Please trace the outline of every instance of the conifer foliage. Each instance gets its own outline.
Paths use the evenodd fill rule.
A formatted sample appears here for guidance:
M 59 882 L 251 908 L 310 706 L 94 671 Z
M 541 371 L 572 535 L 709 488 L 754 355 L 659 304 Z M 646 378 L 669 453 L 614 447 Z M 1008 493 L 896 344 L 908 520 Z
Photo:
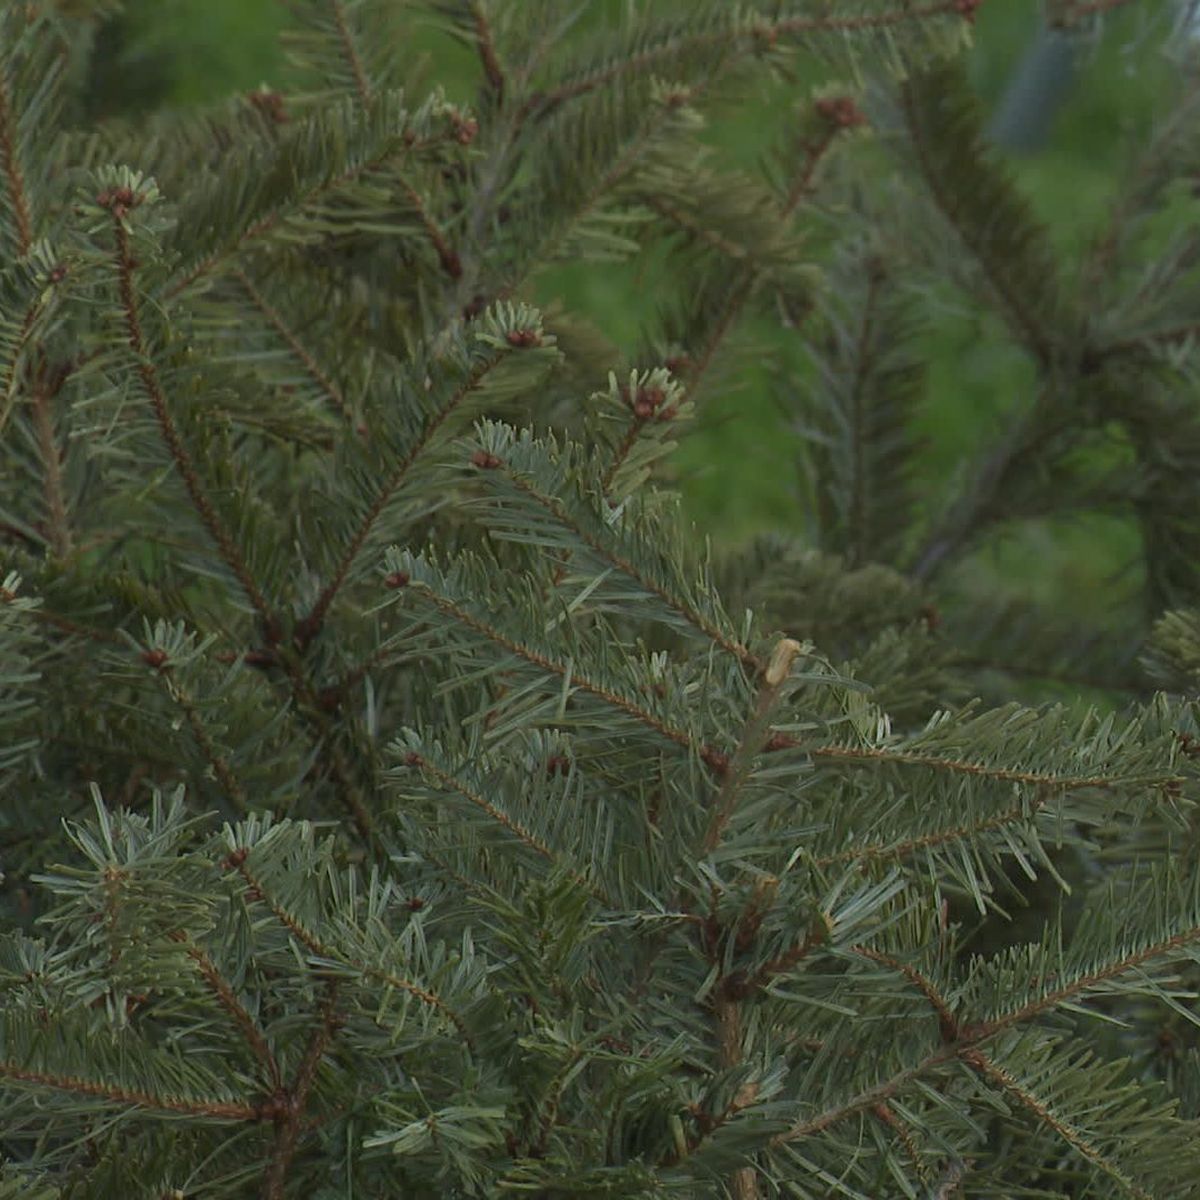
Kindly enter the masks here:
M 1195 603 L 1196 406 L 1185 401 L 1189 247 L 1172 246 L 1150 267 L 1163 320 L 1130 292 L 1127 227 L 1189 167 L 1167 126 L 1092 265 L 1091 308 L 1067 287 L 1042 232 L 983 148 L 956 62 L 979 0 L 638 4 L 579 38 L 584 8 L 547 0 L 298 0 L 290 45 L 301 81 L 287 94 L 264 88 L 202 113 L 86 123 L 87 48 L 111 3 L 28 0 L 0 15 L 0 778 L 5 927 L 0 943 L 0 1196 L 6 1198 L 562 1197 L 1192 1197 L 1200 1163 L 1194 1020 L 1200 893 L 1195 817 L 1200 629 Z M 1160 691 L 1117 713 L 970 701 L 970 661 L 938 627 L 929 588 L 992 522 L 1037 511 L 1055 471 L 1064 503 L 1133 502 L 1144 527 L 1157 633 L 1145 664 Z M 779 315 L 814 363 L 805 398 L 817 545 L 776 537 L 715 563 L 658 480 L 681 432 L 720 383 L 727 341 L 746 311 Z M 960 240 L 941 269 L 1001 314 L 1036 366 L 1039 398 L 942 515 L 918 503 L 912 477 L 922 373 L 897 276 L 946 254 L 946 221 Z M 555 261 L 621 262 L 657 253 L 678 289 L 644 344 L 611 360 L 581 314 L 533 307 L 535 275 Z M 744 102 L 755 75 L 795 82 L 813 68 L 875 82 L 863 93 L 798 84 L 792 133 L 759 177 L 716 167 L 698 139 L 709 107 Z M 897 263 L 871 238 L 871 210 L 828 164 L 862 137 L 868 109 L 908 171 L 913 259 Z M 478 96 L 465 107 L 424 82 L 406 33 L 428 21 L 478 55 Z M 1135 466 L 1072 455 L 1072 430 L 1102 436 L 1119 424 L 1137 451 Z M 1031 894 L 1051 898 L 1021 936 L 993 936 Z M 1066 24 L 1115 5 L 1059 4 Z M 820 186 L 843 189 L 837 206 L 814 209 Z

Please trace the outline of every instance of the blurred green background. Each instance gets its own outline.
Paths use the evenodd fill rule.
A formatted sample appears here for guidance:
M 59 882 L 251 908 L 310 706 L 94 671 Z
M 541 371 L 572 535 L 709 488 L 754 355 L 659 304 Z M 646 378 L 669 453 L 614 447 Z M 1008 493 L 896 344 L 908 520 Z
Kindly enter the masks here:
M 1101 32 L 1077 48 L 1072 86 L 1039 152 L 1008 155 L 1021 186 L 1065 252 L 1077 249 L 1101 226 L 1134 144 L 1147 129 L 1176 68 L 1168 54 L 1172 10 L 1169 0 L 1136 1 L 1107 19 Z M 100 31 L 92 94 L 99 114 L 133 114 L 148 104 L 194 106 L 264 84 L 284 84 L 286 65 L 277 37 L 288 21 L 284 4 L 263 0 L 129 0 L 123 13 Z M 752 355 L 737 375 L 738 385 L 717 396 L 676 456 L 679 484 L 693 518 L 720 543 L 736 541 L 765 528 L 800 530 L 790 431 L 765 371 Z M 991 315 L 951 306 L 940 309 L 923 347 L 930 365 L 930 393 L 922 430 L 930 440 L 922 470 L 935 488 L 966 451 L 993 428 L 1012 399 L 1029 388 L 1030 369 Z M 1067 530 L 1031 526 L 989 548 L 992 572 L 1020 580 L 1033 593 L 1074 593 L 1098 613 L 1105 605 L 1099 594 L 1137 555 L 1136 533 L 1123 521 L 1088 519 Z M 544 271 L 537 281 L 540 302 L 557 297 L 589 314 L 612 339 L 632 351 L 654 292 L 629 269 L 587 266 Z M 980 9 L 969 63 L 984 106 L 994 111 L 1040 28 L 1038 0 L 991 0 Z M 414 39 L 413 50 L 433 55 L 430 77 L 442 83 L 452 98 L 470 101 L 478 79 L 475 56 L 430 27 Z M 764 108 L 713 120 L 709 136 L 727 159 L 751 167 L 773 131 Z M 778 327 L 750 320 L 739 337 L 778 341 Z M 595 0 L 585 22 L 608 17 L 624 0 Z

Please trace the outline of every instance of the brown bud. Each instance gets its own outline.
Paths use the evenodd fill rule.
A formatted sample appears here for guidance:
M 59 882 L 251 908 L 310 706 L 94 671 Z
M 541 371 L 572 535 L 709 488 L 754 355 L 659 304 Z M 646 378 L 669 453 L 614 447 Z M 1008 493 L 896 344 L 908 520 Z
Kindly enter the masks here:
M 422 757 L 416 751 L 409 751 L 404 758 L 404 765 L 408 767 L 417 767 L 422 765 L 423 761 Z
M 249 854 L 249 849 L 242 847 L 234 850 L 223 860 L 222 865 L 225 869 L 235 869 L 241 866 L 245 861 Z
M 277 125 L 287 123 L 289 118 L 286 111 L 282 94 L 276 91 L 253 91 L 247 94 L 248 101 L 273 123 Z
M 452 118 L 455 128 L 455 138 L 460 144 L 467 145 L 473 141 L 478 131 L 478 122 L 472 118 L 463 118 L 455 113 Z
M 57 264 L 51 271 L 49 275 L 50 282 L 54 283 L 58 283 L 65 279 L 69 272 L 67 266 L 63 264 Z
M 519 348 L 527 348 L 541 345 L 541 336 L 538 331 L 531 329 L 519 329 L 509 331 L 505 337 L 509 345 Z
M 831 125 L 837 128 L 852 128 L 866 123 L 866 118 L 852 98 L 846 96 L 821 98 L 815 103 L 816 111 Z
M 481 469 L 495 469 L 501 465 L 501 460 L 495 455 L 483 449 L 479 449 L 473 453 L 470 460 L 472 465 Z
M 154 669 L 162 669 L 168 661 L 168 656 L 166 652 L 160 648 L 155 648 L 157 649 L 144 651 L 141 656 L 142 660 Z
M 385 586 L 392 590 L 400 589 L 408 585 L 410 581 L 410 577 L 406 572 L 400 571 L 395 571 L 390 573 L 385 577 L 384 582 Z

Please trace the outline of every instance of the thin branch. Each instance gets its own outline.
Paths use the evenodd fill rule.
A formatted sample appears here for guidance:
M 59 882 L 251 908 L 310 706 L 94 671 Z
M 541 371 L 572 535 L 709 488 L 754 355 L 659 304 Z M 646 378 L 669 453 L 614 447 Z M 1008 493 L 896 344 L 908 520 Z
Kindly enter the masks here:
M 1056 1116 L 1046 1105 L 1020 1085 L 1014 1077 L 994 1063 L 979 1050 L 971 1050 L 962 1056 L 982 1077 L 1015 1099 L 1039 1121 L 1047 1126 L 1082 1156 L 1117 1181 L 1137 1200 L 1154 1200 L 1154 1195 L 1137 1185 L 1136 1181 L 1091 1143 L 1082 1131 Z
M 347 23 L 342 0 L 330 0 L 339 36 L 342 41 L 355 81 L 356 88 L 363 108 L 369 108 L 373 102 L 373 92 L 368 80 L 352 33 Z
M 1043 370 L 1052 362 L 1055 350 L 1052 340 L 1046 337 L 1035 315 L 1027 309 L 1024 299 L 996 269 L 986 238 L 959 219 L 965 198 L 946 191 L 940 174 L 932 162 L 923 136 L 924 132 L 909 89 L 902 88 L 901 101 L 915 154 L 935 205 L 982 269 L 989 283 Z
M 216 1100 L 189 1100 L 176 1095 L 164 1095 L 81 1078 L 76 1076 L 34 1071 L 13 1063 L 0 1060 L 0 1077 L 61 1091 L 87 1096 L 117 1104 L 160 1111 L 177 1112 L 199 1117 L 249 1121 L 261 1121 L 263 1113 L 255 1106 Z
M 456 280 L 462 276 L 463 269 L 459 255 L 450 244 L 444 233 L 428 213 L 423 199 L 418 191 L 402 177 L 398 176 L 396 181 L 410 203 L 415 209 L 419 220 L 430 242 L 438 256 L 441 267 L 450 278 Z
M 502 106 L 505 92 L 505 76 L 498 57 L 489 22 L 479 0 L 471 0 L 470 8 L 475 20 L 476 43 L 485 76 L 496 98 L 497 107 Z
M 449 399 L 430 419 L 421 433 L 387 479 L 353 535 L 330 579 L 298 627 L 310 639 L 318 631 L 374 525 L 391 499 L 404 482 L 410 469 L 441 427 L 487 375 L 502 359 L 498 356 L 480 361 Z
M 814 759 L 853 762 L 875 762 L 922 766 L 937 771 L 971 775 L 999 781 L 1010 781 L 1038 787 L 1067 790 L 1082 788 L 1110 788 L 1118 786 L 1123 782 L 1119 777 L 1099 776 L 1060 776 L 993 766 L 956 759 L 936 757 L 876 747 L 856 747 L 828 745 L 814 748 L 809 752 Z M 1166 776 L 1155 782 L 1163 788 L 1182 781 L 1182 777 Z
M 43 360 L 35 373 L 31 401 L 33 426 L 43 470 L 43 489 L 46 508 L 48 537 L 51 549 L 56 558 L 63 559 L 72 551 L 72 534 L 63 481 L 61 450 L 55 432 L 52 408 L 53 403 L 70 371 L 69 365 L 60 365 L 50 371 Z
M 400 154 L 408 155 L 427 148 L 439 141 L 446 140 L 442 137 L 425 141 L 404 141 L 401 152 L 390 146 L 381 156 L 362 162 L 355 162 L 340 174 L 313 186 L 302 196 L 297 198 L 284 209 L 277 209 L 265 215 L 238 235 L 230 245 L 215 252 L 194 266 L 192 270 L 165 290 L 165 299 L 173 299 L 197 280 L 209 274 L 227 259 L 240 253 L 246 245 L 270 231 L 284 218 L 294 212 L 300 211 L 326 193 L 356 179 L 365 173 L 378 169 Z
M 196 469 L 171 416 L 159 378 L 141 329 L 138 302 L 133 280 L 135 265 L 128 233 L 123 219 L 125 209 L 137 201 L 126 189 L 115 189 L 99 197 L 112 212 L 117 254 L 116 261 L 120 296 L 124 312 L 128 343 L 135 359 L 137 374 L 155 415 L 162 436 L 195 510 L 251 604 L 266 623 L 272 620 L 270 607 L 252 577 L 232 537 L 221 521 L 205 492 Z
M 305 1112 L 318 1067 L 329 1043 L 335 1035 L 340 1021 L 335 1009 L 337 982 L 329 984 L 326 1000 L 322 1006 L 321 1021 L 311 1036 L 293 1082 L 278 1095 L 275 1107 L 275 1137 L 269 1166 L 263 1177 L 262 1200 L 284 1200 L 286 1178 L 306 1122 Z
M 973 824 L 952 827 L 896 842 L 861 843 L 849 850 L 815 859 L 817 866 L 829 866 L 847 862 L 857 862 L 868 860 L 905 858 L 921 850 L 953 842 L 963 841 L 972 836 L 999 829 L 1028 820 L 1048 802 L 1048 796 L 1043 789 L 1029 806 L 1015 805 L 1001 813 Z
M 21 323 L 20 331 L 13 343 L 10 368 L 0 387 L 0 432 L 2 432 L 15 405 L 19 389 L 19 368 L 21 364 L 21 353 L 28 341 L 36 321 L 45 307 L 46 301 L 44 294 L 36 296 L 27 309 Z
M 154 651 L 142 656 L 154 670 L 171 700 L 182 710 L 201 752 L 227 795 L 241 814 L 246 815 L 249 810 L 249 802 L 244 789 L 226 759 L 214 744 L 192 698 L 171 674 L 169 659 L 160 663 L 154 661 Z
M 17 238 L 16 257 L 24 257 L 32 247 L 34 237 L 32 220 L 25 181 L 17 151 L 18 132 L 6 75 L 0 69 L 0 172 L 4 177 L 11 209 L 15 219 Z
M 264 1035 L 253 1018 L 238 997 L 233 987 L 205 952 L 193 943 L 184 931 L 178 930 L 168 935 L 172 940 L 183 945 L 187 955 L 195 964 L 197 969 L 264 1068 L 268 1085 L 274 1090 L 282 1086 L 282 1076 L 277 1062 Z
M 308 374 L 324 392 L 332 408 L 347 422 L 353 420 L 349 405 L 337 384 L 327 375 L 316 360 L 301 342 L 293 330 L 287 326 L 278 310 L 268 302 L 241 268 L 235 268 L 231 273 L 266 319 L 284 341 Z
M 801 644 L 790 638 L 782 638 L 774 647 L 770 661 L 764 670 L 754 709 L 744 726 L 743 733 L 712 807 L 711 815 L 701 846 L 701 855 L 710 855 L 719 844 L 725 828 L 734 815 L 741 788 L 756 756 L 769 737 L 769 717 L 795 658 L 801 651 Z
M 506 651 L 541 670 L 566 680 L 569 686 L 592 696 L 617 709 L 653 730 L 667 740 L 686 749 L 695 749 L 700 759 L 721 776 L 730 768 L 727 755 L 694 739 L 686 732 L 676 728 L 624 697 L 607 689 L 557 662 L 506 636 L 494 627 L 448 599 L 439 596 L 425 585 L 411 585 L 420 587 L 438 609 Z
M 685 601 L 673 595 L 638 569 L 636 565 L 579 525 L 572 517 L 558 498 L 546 495 L 535 488 L 531 482 L 505 469 L 506 475 L 517 489 L 536 503 L 564 527 L 586 544 L 590 550 L 606 563 L 655 596 L 668 608 L 729 654 L 737 659 L 752 673 L 760 671 L 764 667 L 762 661 L 747 648 L 730 639 Z
M 839 133 L 863 123 L 862 115 L 852 101 L 847 99 L 829 100 L 818 101 L 818 109 L 828 122 L 824 135 L 806 148 L 804 161 L 780 208 L 780 216 L 785 219 L 792 217 L 801 201 L 810 193 L 813 179 L 820 163 L 833 145 Z M 747 262 L 725 293 L 721 310 L 701 351 L 693 359 L 687 373 L 688 392 L 694 393 L 700 380 L 710 367 L 720 346 L 732 328 L 763 272 L 763 268 Z
M 943 997 L 932 981 L 912 966 L 884 953 L 875 950 L 865 945 L 860 944 L 852 947 L 853 952 L 872 961 L 888 967 L 900 974 L 924 997 L 936 1015 L 942 1040 L 948 1043 L 957 1041 L 962 1036 L 962 1028 L 947 999 Z
M 245 848 L 232 851 L 221 864 L 227 869 L 236 870 L 248 886 L 247 900 L 261 900 L 281 924 L 315 957 L 350 966 L 366 977 L 375 979 L 409 995 L 442 1014 L 459 1032 L 469 1045 L 472 1041 L 462 1017 L 437 995 L 409 980 L 401 978 L 375 966 L 350 960 L 322 942 L 277 900 L 270 895 L 263 882 L 254 875 L 245 864 L 249 853 Z
M 969 19 L 981 0 L 942 0 L 917 7 L 907 3 L 897 9 L 854 17 L 794 17 L 771 20 L 765 18 L 744 30 L 717 29 L 711 32 L 680 36 L 672 33 L 643 51 L 526 100 L 526 108 L 541 116 L 566 101 L 595 90 L 630 72 L 646 75 L 659 59 L 678 55 L 686 51 L 715 45 L 732 47 L 742 52 L 754 50 L 765 43 L 769 45 L 781 36 L 800 36 L 808 34 L 850 34 L 890 28 L 912 21 L 955 15 Z
M 505 830 L 518 841 L 551 863 L 561 865 L 558 853 L 508 814 L 499 809 L 483 796 L 474 791 L 455 776 L 442 770 L 421 755 L 411 751 L 405 758 L 405 764 L 428 773 L 443 788 L 455 792 Z M 611 904 L 605 894 L 569 865 L 565 871 L 571 879 L 606 904 Z

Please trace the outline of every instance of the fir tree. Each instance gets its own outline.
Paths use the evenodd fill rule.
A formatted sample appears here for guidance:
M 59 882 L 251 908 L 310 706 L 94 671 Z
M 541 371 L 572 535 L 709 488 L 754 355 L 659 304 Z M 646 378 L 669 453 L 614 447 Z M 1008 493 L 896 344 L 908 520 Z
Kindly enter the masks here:
M 629 5 L 622 19 L 581 39 L 557 0 L 303 0 L 291 46 L 303 82 L 287 94 L 264 88 L 205 112 L 88 123 L 83 91 L 102 3 L 28 1 L 0 16 L 0 771 L 8 927 L 0 943 L 2 1197 L 885 1197 L 1191 1197 L 1199 1160 L 1193 1015 L 1200 908 L 1195 815 L 1200 630 L 1195 576 L 1200 439 L 1189 383 L 1191 242 L 1148 251 L 1137 232 L 1191 168 L 1190 91 L 1153 141 L 1076 284 L 989 151 L 957 61 L 978 1 Z M 1136 695 L 1122 711 L 971 702 L 985 660 L 1019 676 L 1028 653 L 995 611 L 963 630 L 951 567 L 999 525 L 1054 508 L 1129 507 L 1142 525 L 1152 642 L 1137 683 L 1124 645 L 1098 674 Z M 704 410 L 740 320 L 774 312 L 805 349 L 811 538 L 772 538 L 715 562 L 659 481 L 685 423 Z M 964 288 L 1005 321 L 1037 380 L 1019 420 L 965 469 L 942 507 L 925 504 L 913 484 L 922 375 L 906 283 L 932 276 Z M 602 264 L 659 254 L 677 294 L 643 344 L 614 359 L 581 315 L 532 305 L 536 273 L 566 259 Z M 738 102 L 764 72 L 796 89 L 797 118 L 760 179 L 717 166 L 699 141 L 705 111 Z M 425 86 L 405 33 L 425 18 L 478 53 L 480 94 L 468 108 Z M 1019 936 L 1000 923 L 1049 879 L 1064 895 Z M 870 158 L 867 121 L 903 169 L 886 201 L 855 182 L 892 178 Z M 1057 644 L 1036 669 L 1071 679 L 1078 655 Z M 881 204 L 905 213 L 904 239 L 881 233 Z M 1065 25 L 1116 5 L 1058 4 Z M 848 81 L 810 91 L 813 64 Z

